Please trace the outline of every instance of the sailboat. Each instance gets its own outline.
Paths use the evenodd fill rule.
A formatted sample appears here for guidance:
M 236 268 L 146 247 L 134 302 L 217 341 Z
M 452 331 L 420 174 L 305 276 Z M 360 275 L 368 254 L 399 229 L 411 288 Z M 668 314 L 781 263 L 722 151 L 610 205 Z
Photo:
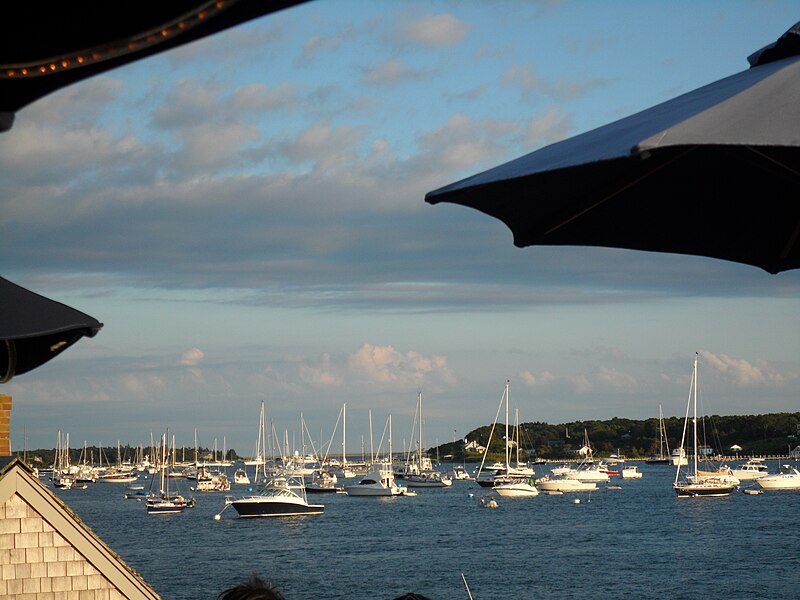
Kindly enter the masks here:
M 417 448 L 417 452 L 413 461 L 408 457 L 406 461 L 406 470 L 404 474 L 405 483 L 409 487 L 448 487 L 452 486 L 452 479 L 446 475 L 434 469 L 430 458 L 423 454 L 423 440 L 422 395 L 420 391 L 418 394 L 418 405 L 417 409 L 419 425 Z
M 167 465 L 167 434 L 163 434 L 162 438 L 161 451 L 161 455 L 159 463 L 159 488 L 156 492 L 152 489 L 155 481 L 155 474 L 152 478 L 150 491 L 145 499 L 146 510 L 148 514 L 170 514 L 181 513 L 187 508 L 195 506 L 195 500 L 186 498 L 182 495 L 170 493 L 169 487 L 170 483 L 170 478 L 166 475 Z
M 265 423 L 265 417 L 264 402 L 262 399 L 259 421 L 259 427 L 257 441 L 255 451 L 255 456 L 251 459 L 246 459 L 243 463 L 247 466 L 256 466 L 256 474 L 259 469 L 265 465 L 266 460 Z
M 477 472 L 476 481 L 481 487 L 496 487 L 501 484 L 519 482 L 533 477 L 534 471 L 528 467 L 523 467 L 517 459 L 516 469 L 510 465 L 509 409 L 509 388 L 510 382 L 506 381 L 504 391 L 487 443 L 482 460 Z M 485 462 L 491 445 L 491 441 L 503 403 L 505 406 L 505 462 L 485 468 Z M 519 445 L 517 442 L 517 450 Z
M 698 419 L 697 415 L 698 353 L 695 354 L 689 397 L 687 403 L 686 415 L 680 450 L 684 449 L 690 418 L 689 412 L 691 407 L 693 412 L 691 417 L 693 450 L 691 464 L 688 465 L 688 472 L 684 472 L 680 463 L 677 465 L 676 474 L 673 486 L 679 497 L 693 497 L 706 496 L 713 497 L 729 495 L 733 490 L 735 485 L 727 477 L 707 472 L 699 471 L 698 466 L 699 447 L 698 438 Z
M 659 431 L 657 447 L 652 455 L 645 460 L 646 464 L 660 464 L 667 465 L 671 464 L 670 452 L 668 442 L 661 403 L 659 403 Z

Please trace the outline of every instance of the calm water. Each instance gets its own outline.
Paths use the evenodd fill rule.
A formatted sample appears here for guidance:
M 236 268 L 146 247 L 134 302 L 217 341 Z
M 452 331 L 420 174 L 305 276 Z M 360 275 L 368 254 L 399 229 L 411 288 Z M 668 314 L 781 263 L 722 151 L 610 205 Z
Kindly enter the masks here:
M 325 504 L 325 515 L 277 519 L 240 519 L 230 507 L 217 522 L 212 517 L 224 507 L 223 493 L 198 494 L 198 506 L 179 515 L 146 515 L 143 503 L 123 499 L 125 484 L 97 483 L 85 490 L 56 491 L 62 499 L 166 600 L 213 599 L 221 591 L 255 573 L 274 581 L 288 599 L 392 599 L 412 590 L 435 599 L 469 599 L 460 574 L 464 573 L 474 600 L 509 599 L 633 598 L 638 599 L 739 598 L 784 599 L 798 597 L 800 584 L 800 491 L 774 491 L 755 496 L 736 493 L 726 498 L 677 499 L 672 489 L 673 467 L 641 465 L 642 480 L 611 479 L 624 489 L 518 499 L 501 499 L 497 510 L 479 508 L 479 498 L 488 492 L 473 482 L 455 481 L 452 488 L 418 490 L 418 497 L 383 499 L 311 494 L 311 501 Z

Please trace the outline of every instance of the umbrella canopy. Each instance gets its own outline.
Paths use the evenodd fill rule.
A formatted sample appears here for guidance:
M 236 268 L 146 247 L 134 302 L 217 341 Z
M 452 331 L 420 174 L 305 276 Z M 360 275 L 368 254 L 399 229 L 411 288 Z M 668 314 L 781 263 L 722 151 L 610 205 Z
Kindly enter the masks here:
M 37 294 L 0 277 L 0 364 L 0 384 L 9 381 L 13 376 L 25 373 L 43 364 L 58 355 L 83 337 L 93 337 L 104 325 L 92 317 L 65 305 Z
M 512 230 L 515 246 L 546 245 L 601 246 L 706 256 L 758 266 L 772 274 L 800 266 L 800 70 L 800 22 L 777 41 L 750 56 L 751 68 L 623 119 L 541 149 L 484 172 L 426 194 L 428 203 L 450 202 L 471 207 L 498 218 Z
M 37 99 L 73 83 L 122 65 L 144 58 L 207 36 L 258 17 L 301 3 L 306 0 L 86 0 L 75 2 L 54 2 L 47 0 L 28 0 L 22 3 L 12 0 L 3 4 L 0 28 L 0 131 L 11 129 L 16 111 Z

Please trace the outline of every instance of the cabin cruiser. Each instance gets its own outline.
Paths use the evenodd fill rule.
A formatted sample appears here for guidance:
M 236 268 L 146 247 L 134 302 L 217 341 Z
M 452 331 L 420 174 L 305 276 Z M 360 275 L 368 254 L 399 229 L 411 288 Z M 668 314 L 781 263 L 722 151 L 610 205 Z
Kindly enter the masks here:
M 595 482 L 577 480 L 564 475 L 552 477 L 547 475 L 534 481 L 538 489 L 548 492 L 572 492 L 593 491 L 598 488 Z
M 768 469 L 761 458 L 753 458 L 733 470 L 733 474 L 740 480 L 756 480 L 768 475 Z
M 800 489 L 800 471 L 796 468 L 787 465 L 783 465 L 776 474 L 767 475 L 758 479 L 757 482 L 763 489 Z
M 377 469 L 372 470 L 362 477 L 356 484 L 343 486 L 348 496 L 392 496 L 409 495 L 407 488 L 399 486 L 396 482 L 390 464 L 379 465 Z
M 305 487 L 301 476 L 277 476 L 267 482 L 262 491 L 258 494 L 240 498 L 226 497 L 226 504 L 234 507 L 240 517 L 261 517 L 294 516 L 314 514 L 320 514 L 324 512 L 324 505 L 310 504 L 307 499 Z

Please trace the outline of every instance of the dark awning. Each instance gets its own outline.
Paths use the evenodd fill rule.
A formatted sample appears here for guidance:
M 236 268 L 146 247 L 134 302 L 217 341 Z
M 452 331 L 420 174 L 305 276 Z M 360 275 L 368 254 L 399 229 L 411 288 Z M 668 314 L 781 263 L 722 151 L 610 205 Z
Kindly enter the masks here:
M 59 354 L 83 337 L 93 337 L 104 325 L 92 317 L 63 304 L 30 291 L 0 277 L 0 383 L 9 381 L 13 376 L 25 373 L 45 363 Z
M 199 39 L 267 14 L 302 3 L 306 0 L 87 0 L 71 2 L 53 2 L 49 0 L 29 0 L 25 2 L 5 2 L 0 13 L 0 131 L 11 129 L 16 111 L 40 98 L 71 84 L 117 67 Z

